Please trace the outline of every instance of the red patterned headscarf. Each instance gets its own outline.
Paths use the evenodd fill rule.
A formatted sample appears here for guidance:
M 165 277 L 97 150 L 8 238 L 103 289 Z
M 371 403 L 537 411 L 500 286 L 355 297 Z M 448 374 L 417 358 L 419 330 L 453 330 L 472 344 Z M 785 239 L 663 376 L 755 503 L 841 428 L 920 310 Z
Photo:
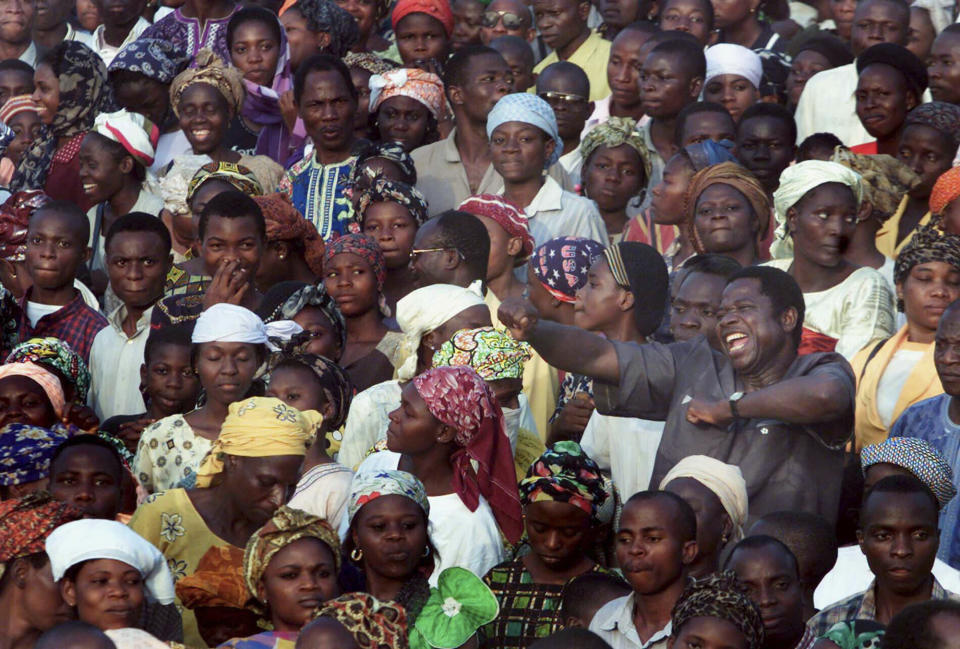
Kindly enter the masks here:
M 960 167 L 953 167 L 938 178 L 932 190 L 929 200 L 930 211 L 935 215 L 939 215 L 955 200 L 960 197 Z
M 434 368 L 414 378 L 412 382 L 433 416 L 457 431 L 455 441 L 460 448 L 451 457 L 454 467 L 454 489 L 471 512 L 477 509 L 481 495 L 489 502 L 501 531 L 510 543 L 518 543 L 522 532 L 522 516 L 513 457 L 500 406 L 489 387 L 472 368 L 460 366 Z M 476 463 L 476 471 L 472 468 L 471 461 Z
M 266 241 L 300 241 L 304 248 L 304 258 L 311 272 L 318 277 L 323 275 L 323 268 L 325 245 L 315 226 L 308 222 L 292 204 L 288 196 L 281 193 L 273 193 L 262 196 L 254 196 L 253 199 L 261 209 L 266 223 Z
M 350 233 L 342 236 L 327 243 L 325 254 L 325 262 L 329 262 L 335 256 L 341 254 L 352 254 L 362 259 L 369 264 L 376 278 L 378 293 L 382 293 L 383 286 L 386 278 L 386 270 L 384 257 L 378 243 L 369 235 Z
M 399 0 L 393 9 L 391 19 L 392 27 L 395 31 L 401 19 L 412 13 L 424 13 L 438 20 L 443 26 L 448 38 L 452 36 L 454 25 L 454 17 L 448 0 Z
M 29 494 L 19 499 L 12 499 L 0 502 L 0 565 L 15 559 L 44 551 L 46 538 L 59 526 L 83 517 L 83 512 L 72 505 L 55 500 L 46 492 L 41 491 Z
M 531 256 L 535 245 L 535 241 L 529 230 L 528 218 L 516 204 L 502 196 L 490 194 L 479 194 L 468 197 L 456 209 L 472 214 L 489 218 L 496 222 L 512 237 L 520 237 L 523 241 L 522 254 L 517 258 L 517 262 L 524 262 Z

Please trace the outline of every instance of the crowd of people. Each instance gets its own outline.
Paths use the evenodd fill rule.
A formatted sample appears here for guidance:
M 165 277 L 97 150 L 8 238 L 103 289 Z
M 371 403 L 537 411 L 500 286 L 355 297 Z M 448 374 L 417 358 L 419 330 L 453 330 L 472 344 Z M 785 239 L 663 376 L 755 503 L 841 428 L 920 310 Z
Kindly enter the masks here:
M 0 386 L 0 649 L 947 649 L 960 637 L 960 19 L 950 0 L 147 0 L 0 0 Z

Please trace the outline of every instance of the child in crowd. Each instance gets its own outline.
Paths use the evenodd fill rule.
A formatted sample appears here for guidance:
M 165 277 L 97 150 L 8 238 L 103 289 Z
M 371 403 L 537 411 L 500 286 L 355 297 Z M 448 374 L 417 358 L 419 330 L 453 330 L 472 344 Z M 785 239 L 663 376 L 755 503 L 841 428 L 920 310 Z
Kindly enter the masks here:
M 12 130 L 15 136 L 8 146 L 3 156 L 0 160 L 0 186 L 6 187 L 11 179 L 22 154 L 33 140 L 37 138 L 41 124 L 37 105 L 29 94 L 10 97 L 0 108 L 0 122 Z

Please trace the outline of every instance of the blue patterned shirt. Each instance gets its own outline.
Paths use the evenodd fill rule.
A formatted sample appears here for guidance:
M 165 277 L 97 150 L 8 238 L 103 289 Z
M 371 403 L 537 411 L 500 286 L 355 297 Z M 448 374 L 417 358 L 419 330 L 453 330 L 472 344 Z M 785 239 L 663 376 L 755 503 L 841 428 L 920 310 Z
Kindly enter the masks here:
M 345 191 L 357 158 L 352 156 L 341 162 L 324 165 L 317 161 L 311 150 L 307 155 L 291 166 L 280 182 L 279 191 L 287 194 L 296 208 L 316 227 L 325 242 L 351 232 L 359 232 L 359 225 L 356 220 L 352 205 Z

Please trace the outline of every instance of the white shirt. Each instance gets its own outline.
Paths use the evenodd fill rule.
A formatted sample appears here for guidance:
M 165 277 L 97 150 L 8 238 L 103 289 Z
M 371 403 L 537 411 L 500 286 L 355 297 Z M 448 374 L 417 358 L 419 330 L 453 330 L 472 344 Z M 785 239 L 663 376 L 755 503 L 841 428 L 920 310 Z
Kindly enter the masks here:
M 26 315 L 31 324 L 31 327 L 36 328 L 37 324 L 42 317 L 54 313 L 62 308 L 65 305 L 52 305 L 28 301 L 26 303 Z
M 63 41 L 74 41 L 82 43 L 93 49 L 93 39 L 92 34 L 84 30 L 76 30 L 68 21 L 67 26 L 67 31 Z
M 596 462 L 602 470 L 610 472 L 613 483 L 620 495 L 620 501 L 624 502 L 635 493 L 649 489 L 656 453 L 659 446 L 665 423 L 635 418 L 609 416 L 593 411 L 581 439 L 581 446 L 586 454 Z
M 610 601 L 598 610 L 589 624 L 589 630 L 602 638 L 613 649 L 660 649 L 665 648 L 672 631 L 671 622 L 667 622 L 666 626 L 652 635 L 650 639 L 645 643 L 640 640 L 633 619 L 635 593 Z
M 818 609 L 822 610 L 839 601 L 866 590 L 874 578 L 865 556 L 858 545 L 839 547 L 837 561 L 833 568 L 824 578 L 816 589 L 814 595 L 814 606 Z M 938 558 L 934 562 L 932 570 L 934 576 L 947 591 L 960 592 L 960 572 Z
M 122 323 L 127 314 L 126 306 L 122 306 L 108 316 L 109 325 L 98 332 L 91 346 L 89 361 L 91 380 L 88 402 L 101 421 L 117 415 L 131 415 L 145 412 L 146 408 L 139 387 L 141 382 L 140 368 L 144 361 L 144 349 L 150 330 L 150 320 L 153 308 L 148 309 L 137 322 L 135 334 L 129 337 L 123 330 Z
M 104 36 L 105 26 L 101 24 L 94 31 L 92 35 L 92 49 L 100 55 L 107 67 L 112 61 L 121 49 L 138 38 L 145 30 L 151 26 L 151 23 L 141 16 L 131 29 L 122 43 L 117 47 L 112 46 L 106 42 Z
M 564 190 L 552 177 L 547 176 L 544 183 L 532 201 L 524 210 L 528 218 L 528 226 L 537 246 L 559 236 L 574 236 L 592 239 L 606 246 L 609 242 L 605 225 L 594 203 L 588 199 Z
M 349 468 L 334 462 L 314 466 L 303 475 L 297 485 L 295 492 L 288 505 L 328 521 L 336 530 L 340 526 L 350 495 L 353 473 Z
M 17 58 L 21 61 L 35 68 L 37 63 L 38 53 L 35 42 L 31 41 L 29 47 Z
M 903 388 L 913 370 L 926 351 L 911 349 L 899 349 L 894 353 L 882 375 L 878 383 L 876 398 L 876 405 L 878 413 L 884 425 L 888 430 L 893 422 L 893 414 Z
M 506 559 L 506 555 L 492 510 L 486 499 L 481 496 L 477 510 L 471 512 L 455 492 L 448 495 L 428 497 L 430 507 L 429 518 L 429 536 L 440 558 L 429 580 L 431 586 L 437 586 L 439 576 L 446 568 L 454 566 L 465 568 L 482 578 L 489 570 Z M 370 456 L 362 462 L 357 471 L 357 475 L 372 471 L 397 469 L 402 455 L 389 451 L 381 451 Z M 346 525 L 340 523 L 341 539 L 345 537 L 349 521 L 345 521 Z
M 581 155 L 579 146 L 568 153 L 563 155 L 559 158 L 558 162 L 568 174 L 571 183 L 575 186 L 581 184 L 581 174 L 584 160 Z

